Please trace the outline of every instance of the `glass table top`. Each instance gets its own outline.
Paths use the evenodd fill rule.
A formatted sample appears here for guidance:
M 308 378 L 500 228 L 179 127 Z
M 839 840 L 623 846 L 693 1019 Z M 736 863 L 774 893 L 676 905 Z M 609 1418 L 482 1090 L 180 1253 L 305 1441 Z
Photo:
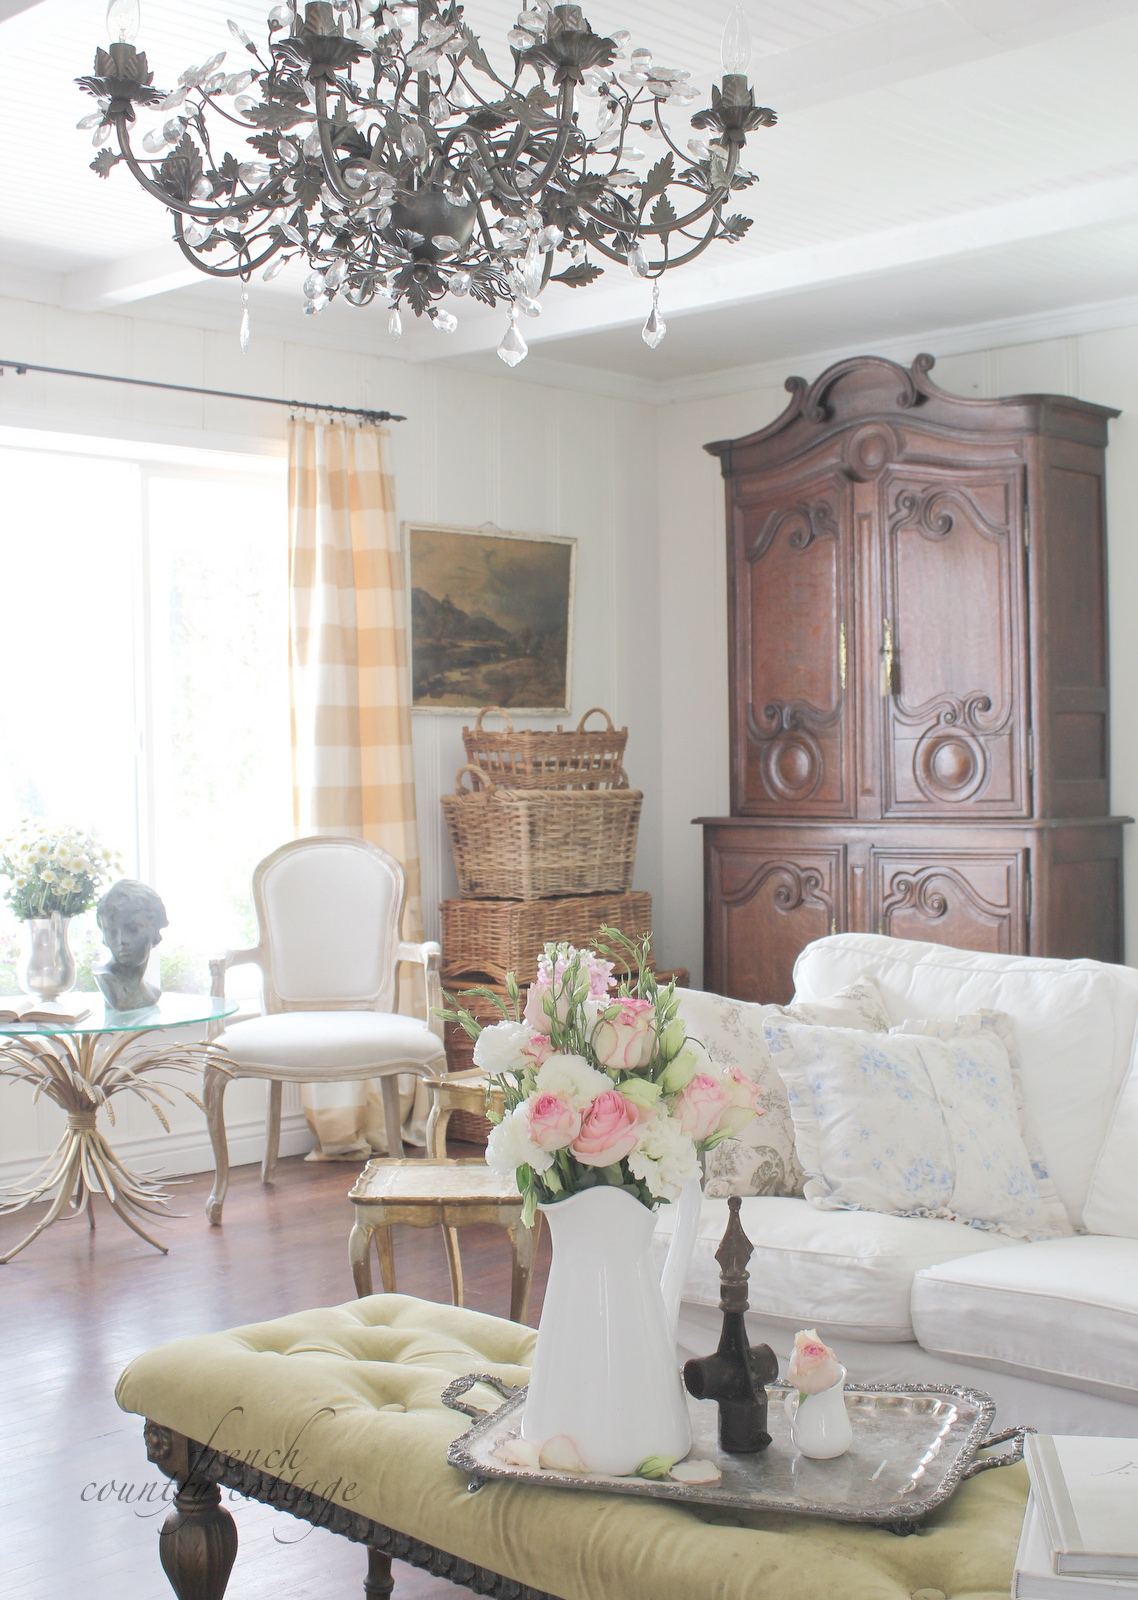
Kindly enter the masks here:
M 211 996 L 176 993 L 162 994 L 156 1005 L 132 1011 L 114 1011 L 108 1007 L 100 993 L 77 992 L 59 996 L 57 1000 L 43 1003 L 42 1009 L 59 1010 L 78 1017 L 74 1023 L 48 1022 L 0 1022 L 0 1036 L 36 1034 L 50 1035 L 137 1032 L 208 1022 L 232 1015 L 238 1008 L 238 1001 Z M 27 995 L 0 998 L 0 1011 L 19 1008 L 42 1008 Z M 80 1017 L 76 1014 L 85 1010 L 87 1015 Z

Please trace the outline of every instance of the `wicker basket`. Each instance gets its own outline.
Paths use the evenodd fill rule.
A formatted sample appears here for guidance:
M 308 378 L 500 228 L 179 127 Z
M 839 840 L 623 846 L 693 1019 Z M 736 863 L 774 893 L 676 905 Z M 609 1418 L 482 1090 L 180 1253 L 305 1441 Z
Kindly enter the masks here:
M 498 707 L 487 707 L 480 711 L 473 729 L 462 729 L 468 763 L 484 770 L 496 783 L 516 789 L 547 788 L 599 789 L 619 786 L 623 773 L 623 761 L 628 733 L 627 728 L 616 730 L 606 710 L 597 706 L 586 712 L 574 731 L 529 729 L 515 730 L 508 713 Z M 489 715 L 500 715 L 507 725 L 503 731 L 484 730 L 483 719 Z M 595 712 L 605 717 L 606 729 L 585 731 L 585 723 Z
M 538 957 L 547 941 L 566 941 L 578 946 L 593 944 L 603 923 L 617 928 L 628 937 L 637 941 L 650 931 L 652 900 L 648 891 L 536 900 L 487 900 L 453 899 L 442 902 L 443 980 L 486 979 L 501 985 L 511 970 L 522 985 L 535 978 Z
M 642 792 L 625 788 L 586 791 L 541 789 L 516 791 L 498 788 L 479 767 L 467 766 L 459 769 L 456 794 L 441 797 L 462 896 L 466 897 L 523 900 L 629 891 L 633 874 Z M 476 791 L 463 787 L 464 776 L 480 786 Z

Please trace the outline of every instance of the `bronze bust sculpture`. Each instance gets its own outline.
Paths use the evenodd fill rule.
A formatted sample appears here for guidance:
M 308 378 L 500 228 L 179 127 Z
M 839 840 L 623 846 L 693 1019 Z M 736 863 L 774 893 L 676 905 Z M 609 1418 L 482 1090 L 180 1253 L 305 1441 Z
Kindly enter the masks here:
M 152 949 L 161 939 L 161 930 L 168 922 L 164 905 L 154 890 L 138 880 L 124 879 L 115 883 L 99 901 L 96 914 L 98 924 L 111 959 L 93 974 L 109 1008 L 118 1011 L 129 1011 L 155 1005 L 162 990 L 145 980 L 145 973 Z

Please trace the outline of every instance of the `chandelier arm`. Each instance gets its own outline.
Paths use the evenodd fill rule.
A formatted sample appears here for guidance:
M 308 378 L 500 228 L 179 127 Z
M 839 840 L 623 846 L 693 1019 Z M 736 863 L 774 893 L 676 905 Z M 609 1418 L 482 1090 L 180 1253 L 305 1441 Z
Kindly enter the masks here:
M 731 192 L 729 188 L 717 189 L 710 194 L 705 202 L 687 215 L 670 222 L 665 226 L 641 225 L 639 231 L 645 236 L 656 237 L 685 228 L 701 220 L 710 212 L 720 207 Z
M 698 257 L 714 240 L 716 236 L 716 223 L 720 220 L 717 216 L 707 231 L 693 248 L 682 255 L 665 261 L 660 270 L 672 269 L 685 264 Z M 655 264 L 649 263 L 650 272 Z
M 260 207 L 266 203 L 253 194 L 242 200 L 235 199 L 233 206 L 224 209 L 216 207 L 211 210 L 204 206 L 182 201 L 171 195 L 147 175 L 146 169 L 138 160 L 130 146 L 124 130 L 125 119 L 116 116 L 114 120 L 117 129 L 120 153 L 128 168 L 143 188 L 170 210 L 192 218 L 213 222 L 220 218 L 233 215 L 238 208 L 243 215 Z
M 574 101 L 574 91 L 572 81 L 568 79 L 561 87 L 557 110 L 558 132 L 550 155 L 536 182 L 529 187 L 528 193 L 533 197 L 540 195 L 561 162 L 573 134 L 578 131 L 572 121 Z
M 317 127 L 320 140 L 325 176 L 330 186 L 339 198 L 352 205 L 357 205 L 367 196 L 366 184 L 358 191 L 354 192 L 346 182 L 332 142 L 327 111 L 327 93 L 325 82 L 321 78 L 315 85 L 317 108 Z
M 220 267 L 204 263 L 183 238 L 181 217 L 175 214 L 174 221 L 174 238 L 186 259 L 197 268 L 212 276 L 229 278 L 236 277 L 247 278 L 281 249 L 281 244 L 274 242 L 268 249 L 255 259 L 250 258 L 246 266 Z

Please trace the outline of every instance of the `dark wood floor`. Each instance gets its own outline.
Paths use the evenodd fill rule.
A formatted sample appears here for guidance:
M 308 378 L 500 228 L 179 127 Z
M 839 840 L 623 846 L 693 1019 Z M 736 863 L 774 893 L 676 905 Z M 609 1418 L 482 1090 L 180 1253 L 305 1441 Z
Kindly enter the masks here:
M 177 1189 L 172 1209 L 186 1213 L 162 1231 L 167 1257 L 148 1248 L 101 1206 L 93 1235 L 84 1222 L 60 1222 L 0 1272 L 0 1596 L 18 1600 L 172 1600 L 157 1556 L 157 1527 L 166 1512 L 136 1503 L 146 1484 L 164 1482 L 146 1460 L 139 1419 L 119 1412 L 112 1395 L 118 1373 L 133 1355 L 157 1343 L 353 1298 L 346 1246 L 352 1211 L 346 1196 L 357 1169 L 343 1164 L 314 1165 L 297 1158 L 280 1162 L 274 1185 L 263 1187 L 256 1167 L 236 1168 L 221 1229 L 209 1229 L 202 1210 L 211 1180 L 200 1174 Z M 365 1552 L 335 1536 L 234 1497 L 241 1545 L 226 1600 L 360 1600 Z M 505 1317 L 509 1304 L 509 1244 L 505 1232 L 493 1227 L 471 1227 L 461 1233 L 469 1306 Z M 450 1300 L 441 1236 L 435 1230 L 396 1229 L 398 1289 L 435 1300 Z M 396 1600 L 458 1600 L 471 1592 L 397 1563 Z M 28 1213 L 0 1218 L 0 1252 L 19 1239 L 29 1226 Z M 545 1235 L 529 1318 L 536 1323 L 549 1260 Z M 453 1154 L 478 1154 L 472 1147 L 455 1146 Z

